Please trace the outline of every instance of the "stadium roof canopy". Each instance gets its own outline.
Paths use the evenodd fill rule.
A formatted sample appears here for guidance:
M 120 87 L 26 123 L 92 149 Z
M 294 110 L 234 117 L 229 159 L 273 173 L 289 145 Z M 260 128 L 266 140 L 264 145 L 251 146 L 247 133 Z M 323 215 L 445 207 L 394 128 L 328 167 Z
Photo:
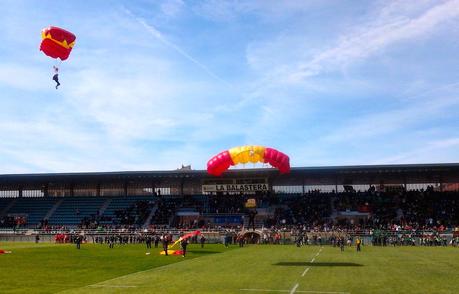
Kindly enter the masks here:
M 327 184 L 378 184 L 382 182 L 387 183 L 412 183 L 459 182 L 459 163 L 442 163 L 440 164 L 413 164 L 379 165 L 339 166 L 307 167 L 294 167 L 289 174 L 281 175 L 276 169 L 270 168 L 244 169 L 231 169 L 224 173 L 222 177 L 215 177 L 210 175 L 204 170 L 143 171 L 95 172 L 67 173 L 6 174 L 0 176 L 0 190 L 6 189 L 10 186 L 29 186 L 44 185 L 61 183 L 65 184 L 91 183 L 147 181 L 158 183 L 180 181 L 216 181 L 228 179 L 265 178 L 271 182 L 280 185 Z

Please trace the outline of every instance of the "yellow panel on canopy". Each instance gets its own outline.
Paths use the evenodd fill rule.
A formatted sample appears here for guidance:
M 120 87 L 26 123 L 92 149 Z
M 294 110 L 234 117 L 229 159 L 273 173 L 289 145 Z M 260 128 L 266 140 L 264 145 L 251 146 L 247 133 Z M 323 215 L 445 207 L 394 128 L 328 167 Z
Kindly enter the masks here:
M 261 146 L 253 145 L 249 145 L 247 146 L 243 146 L 231 148 L 229 151 L 229 153 L 234 164 L 235 165 L 241 163 L 243 164 L 251 162 L 251 163 L 264 162 L 264 157 L 265 147 Z

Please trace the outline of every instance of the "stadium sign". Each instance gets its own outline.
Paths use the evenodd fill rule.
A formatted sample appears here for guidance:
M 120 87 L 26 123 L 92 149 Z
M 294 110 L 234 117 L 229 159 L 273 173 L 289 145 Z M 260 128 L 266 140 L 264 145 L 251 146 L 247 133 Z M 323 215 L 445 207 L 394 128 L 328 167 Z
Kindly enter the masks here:
M 263 183 L 261 184 L 222 184 L 206 185 L 202 185 L 202 191 L 205 192 L 241 192 L 262 191 L 268 191 L 269 187 L 267 183 Z

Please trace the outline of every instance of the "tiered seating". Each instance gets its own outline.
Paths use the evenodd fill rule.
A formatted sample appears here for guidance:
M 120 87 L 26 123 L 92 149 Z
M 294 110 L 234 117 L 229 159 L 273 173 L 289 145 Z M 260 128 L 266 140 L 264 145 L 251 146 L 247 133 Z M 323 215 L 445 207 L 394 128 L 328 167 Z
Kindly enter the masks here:
M 96 215 L 103 204 L 108 198 L 102 197 L 64 197 L 62 203 L 54 213 L 49 220 L 49 225 L 78 225 L 84 217 L 91 217 L 91 215 Z
M 154 199 L 150 196 L 146 195 L 148 196 L 139 196 L 117 197 L 113 197 L 111 198 L 112 200 L 108 206 L 105 210 L 103 214 L 103 220 L 100 221 L 101 224 L 113 224 L 116 217 L 115 215 L 115 211 L 125 209 L 133 205 L 138 201 L 153 201 Z
M 14 200 L 14 198 L 0 198 L 0 215 L 1 213 L 10 203 L 10 202 Z
M 156 211 L 151 223 L 154 224 L 164 225 L 165 224 L 169 224 L 169 219 L 175 215 L 177 205 L 183 200 L 179 198 L 164 198 L 166 199 L 161 199 L 158 204 L 158 208 Z
M 41 220 L 45 217 L 47 213 L 59 199 L 53 198 L 30 198 L 24 197 L 26 198 L 18 198 L 15 204 L 9 209 L 8 214 L 27 214 L 27 226 L 35 226 L 39 224 Z

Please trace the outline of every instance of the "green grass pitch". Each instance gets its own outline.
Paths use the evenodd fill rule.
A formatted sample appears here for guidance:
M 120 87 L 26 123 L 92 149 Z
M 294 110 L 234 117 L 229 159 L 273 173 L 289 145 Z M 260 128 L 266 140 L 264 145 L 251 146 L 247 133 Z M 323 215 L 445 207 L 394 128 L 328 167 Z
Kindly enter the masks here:
M 316 293 L 320 294 L 369 293 L 459 293 L 459 248 L 393 247 L 364 247 L 362 252 L 357 253 L 354 248 L 347 247 L 343 254 L 338 248 L 309 246 L 299 248 L 288 245 L 252 245 L 242 248 L 235 247 L 225 248 L 220 244 L 206 245 L 203 250 L 197 245 L 189 245 L 190 254 L 186 257 L 176 256 L 159 256 L 159 249 L 152 249 L 150 255 L 146 255 L 147 249 L 142 245 L 118 245 L 112 250 L 105 245 L 83 244 L 80 251 L 72 245 L 18 243 L 0 243 L 0 249 L 13 250 L 12 254 L 0 255 L 0 293 L 205 293 Z

